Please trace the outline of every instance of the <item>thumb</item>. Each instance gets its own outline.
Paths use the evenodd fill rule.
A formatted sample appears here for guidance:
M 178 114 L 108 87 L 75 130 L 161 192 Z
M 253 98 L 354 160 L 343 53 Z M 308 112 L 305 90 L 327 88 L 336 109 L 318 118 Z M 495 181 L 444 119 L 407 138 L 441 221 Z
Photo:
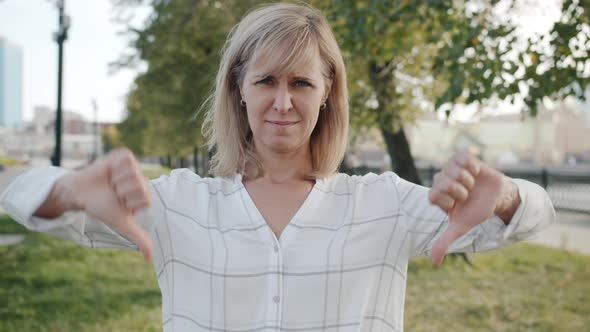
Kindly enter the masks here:
M 135 221 L 132 215 L 130 214 L 125 217 L 126 220 L 122 223 L 120 231 L 126 238 L 137 245 L 139 249 L 143 254 L 146 261 L 151 262 L 152 258 L 152 244 L 151 239 L 147 233 Z
M 433 265 L 438 267 L 442 262 L 447 251 L 451 244 L 462 235 L 457 229 L 454 223 L 449 223 L 447 228 L 439 238 L 435 242 L 432 248 L 432 252 L 431 256 Z

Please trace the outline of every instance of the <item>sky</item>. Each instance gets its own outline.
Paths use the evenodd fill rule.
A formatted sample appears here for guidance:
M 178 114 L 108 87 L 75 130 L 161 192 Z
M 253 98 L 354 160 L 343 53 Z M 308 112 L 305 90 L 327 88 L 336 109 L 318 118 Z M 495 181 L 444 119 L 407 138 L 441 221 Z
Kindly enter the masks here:
M 124 117 L 125 97 L 137 72 L 132 70 L 125 70 L 109 75 L 109 63 L 118 59 L 125 52 L 128 40 L 117 33 L 124 27 L 111 21 L 115 14 L 110 0 L 66 0 L 66 12 L 71 18 L 71 26 L 64 50 L 63 108 L 84 115 L 88 120 L 93 120 L 92 99 L 96 99 L 98 107 L 98 120 L 102 122 L 118 122 Z M 58 28 L 58 13 L 54 0 L 0 0 L 0 36 L 20 46 L 23 52 L 23 116 L 25 120 L 31 120 L 34 106 L 47 106 L 55 110 L 57 97 L 57 45 L 53 40 L 53 34 Z M 527 35 L 537 32 L 547 32 L 559 14 L 558 0 L 530 0 L 532 10 L 523 10 L 519 16 L 522 34 Z M 468 119 L 474 110 L 464 109 L 454 115 L 459 121 Z M 149 12 L 145 9 L 140 9 L 136 16 L 136 22 L 141 22 Z M 513 106 L 504 108 L 514 110 Z
M 109 0 L 66 0 L 66 12 L 71 18 L 71 26 L 67 40 L 64 45 L 63 109 L 80 113 L 89 120 L 93 120 L 92 99 L 96 99 L 98 110 L 97 120 L 107 122 L 120 121 L 124 113 L 125 97 L 137 72 L 130 70 L 124 70 L 114 74 L 109 74 L 109 63 L 118 59 L 126 49 L 127 39 L 117 34 L 124 27 L 111 21 L 115 13 Z M 48 106 L 55 110 L 57 101 L 57 44 L 53 39 L 53 34 L 58 28 L 58 11 L 54 1 L 44 0 L 0 0 L 0 36 L 21 47 L 23 55 L 23 116 L 25 120 L 31 120 L 34 106 Z M 146 16 L 147 11 L 143 10 L 140 15 Z

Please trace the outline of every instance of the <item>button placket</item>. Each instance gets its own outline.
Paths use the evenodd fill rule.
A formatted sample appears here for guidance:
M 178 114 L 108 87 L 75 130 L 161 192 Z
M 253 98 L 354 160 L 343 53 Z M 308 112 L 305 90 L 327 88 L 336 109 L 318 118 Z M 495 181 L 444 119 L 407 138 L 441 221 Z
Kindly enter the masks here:
M 269 271 L 274 271 L 275 273 L 270 274 L 268 280 L 268 312 L 267 319 L 277 326 L 278 331 L 282 318 L 282 300 L 283 274 L 283 258 L 279 242 L 274 235 L 272 237 L 274 243 L 270 246 L 269 263 Z

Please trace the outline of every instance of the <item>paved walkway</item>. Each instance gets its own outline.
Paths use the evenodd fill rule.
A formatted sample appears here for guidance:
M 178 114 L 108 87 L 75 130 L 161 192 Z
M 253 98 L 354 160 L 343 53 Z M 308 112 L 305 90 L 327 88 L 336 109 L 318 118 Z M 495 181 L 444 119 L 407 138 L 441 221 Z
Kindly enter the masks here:
M 2 234 L 4 235 L 0 235 L 0 246 L 4 246 L 17 244 L 24 240 L 25 236 L 20 234 Z
M 537 235 L 534 239 L 528 242 L 544 245 L 551 247 L 580 253 L 590 255 L 590 215 L 586 214 L 563 212 L 557 212 L 557 223 L 549 227 Z

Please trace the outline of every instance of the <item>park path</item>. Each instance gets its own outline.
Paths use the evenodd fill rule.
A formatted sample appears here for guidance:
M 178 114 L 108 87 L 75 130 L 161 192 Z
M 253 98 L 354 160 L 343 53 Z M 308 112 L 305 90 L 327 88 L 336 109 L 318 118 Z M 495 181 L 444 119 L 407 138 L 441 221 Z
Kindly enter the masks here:
M 557 223 L 549 226 L 528 242 L 539 244 L 551 247 L 580 253 L 590 255 L 590 215 L 587 214 L 557 211 Z

